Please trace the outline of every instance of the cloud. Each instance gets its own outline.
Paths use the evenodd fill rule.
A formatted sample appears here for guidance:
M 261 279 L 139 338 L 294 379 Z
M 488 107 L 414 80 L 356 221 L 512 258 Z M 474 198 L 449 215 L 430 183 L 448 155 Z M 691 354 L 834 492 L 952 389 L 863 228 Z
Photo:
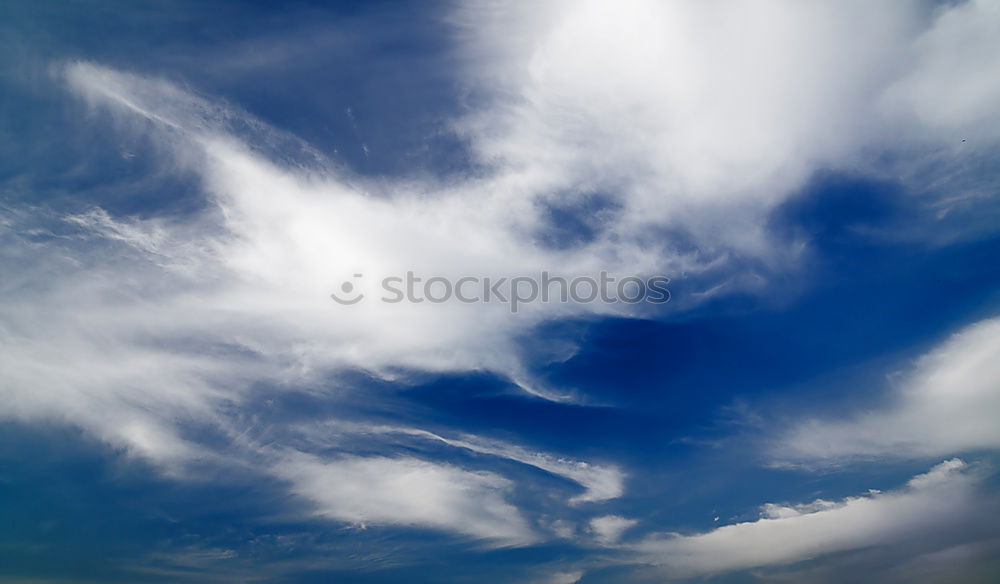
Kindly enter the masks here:
M 511 487 L 510 481 L 491 473 L 466 471 L 450 465 L 432 463 L 414 458 L 348 457 L 326 461 L 310 456 L 300 455 L 281 463 L 277 469 L 279 475 L 292 482 L 292 492 L 315 503 L 317 514 L 360 525 L 405 525 L 437 528 L 510 545 L 522 545 L 538 539 L 516 508 L 505 501 L 501 495 Z
M 996 35 L 1000 30 L 1000 6 L 988 0 L 972 0 L 938 8 L 938 16 L 931 27 L 915 40 L 912 64 L 908 72 L 886 91 L 886 106 L 907 108 L 912 115 L 928 126 L 957 135 L 994 140 L 1000 137 L 1000 124 L 991 113 L 995 111 L 995 98 L 1000 92 L 1000 53 L 997 49 Z
M 636 520 L 614 515 L 605 515 L 607 516 L 596 517 L 590 521 L 590 530 L 594 535 L 600 544 L 616 544 L 624 533 L 638 522 Z
M 967 520 L 976 513 L 979 502 L 975 487 L 982 478 L 960 459 L 953 459 L 941 463 L 926 473 L 913 478 L 903 488 L 833 501 L 818 501 L 803 505 L 765 505 L 760 520 L 724 526 L 698 535 L 666 535 L 650 537 L 633 547 L 673 577 L 683 577 L 794 563 L 832 553 L 886 545 L 900 545 L 944 531 Z
M 813 419 L 801 423 L 777 440 L 774 455 L 780 462 L 831 462 L 853 458 L 887 458 L 937 456 L 976 450 L 1000 448 L 1000 382 L 1000 319 L 988 319 L 967 327 L 918 360 L 891 398 L 892 403 L 886 407 L 873 409 L 842 420 Z
M 625 474 L 616 466 L 605 466 L 567 458 L 554 456 L 545 452 L 529 451 L 520 446 L 493 441 L 486 441 L 470 436 L 461 440 L 447 441 L 451 445 L 483 453 L 502 457 L 535 467 L 578 483 L 585 488 L 584 492 L 571 498 L 570 503 L 602 502 L 620 497 L 624 492 Z
M 538 584 L 575 584 L 584 576 L 585 572 L 577 570 L 578 571 L 558 572 L 537 581 Z
M 595 312 L 629 314 L 627 305 L 529 304 L 516 316 L 504 304 L 382 304 L 375 302 L 338 310 L 327 295 L 360 272 L 369 294 L 377 294 L 380 279 L 413 271 L 420 275 L 449 277 L 535 275 L 547 269 L 555 275 L 591 275 L 609 267 L 624 273 L 651 273 L 656 262 L 636 248 L 548 250 L 537 247 L 528 230 L 534 218 L 531 199 L 511 200 L 511 186 L 475 181 L 462 185 L 378 184 L 324 170 L 282 167 L 250 150 L 276 140 L 272 130 L 230 107 L 214 106 L 161 81 L 149 80 L 84 63 L 67 66 L 66 76 L 72 88 L 94 103 L 109 107 L 115 116 L 151 122 L 146 131 L 166 142 L 166 150 L 183 168 L 198 175 L 213 209 L 198 221 L 202 231 L 182 234 L 206 253 L 199 277 L 216 283 L 205 302 L 225 305 L 227 311 L 267 315 L 268 356 L 291 344 L 316 367 L 351 366 L 377 371 L 392 367 L 413 367 L 424 371 L 485 368 L 522 376 L 511 339 L 546 318 Z M 122 241 L 124 227 L 105 221 L 97 225 L 106 236 Z M 134 245 L 142 245 L 149 237 L 137 224 L 127 231 Z M 250 145 L 234 134 L 234 126 L 251 127 Z M 174 248 L 157 253 L 183 257 L 189 250 Z
M 616 237 L 649 238 L 649 245 L 662 245 L 664 228 L 685 234 L 705 257 L 736 253 L 774 263 L 795 261 L 793 250 L 776 248 L 765 229 L 767 212 L 799 190 L 816 170 L 841 170 L 903 178 L 914 192 L 930 191 L 932 200 L 950 201 L 984 185 L 973 185 L 986 173 L 981 156 L 995 147 L 1000 130 L 991 106 L 1000 98 L 996 6 L 986 0 L 932 7 L 917 3 L 676 2 L 632 1 L 623 3 L 552 1 L 526 7 L 486 1 L 466 4 L 454 17 L 466 57 L 466 74 L 486 104 L 459 123 L 481 160 L 536 188 L 541 199 L 557 205 L 583 201 L 596 192 L 611 197 L 619 211 L 603 226 Z M 957 151 L 964 131 L 977 135 L 976 151 Z
M 508 459 L 537 468 L 577 483 L 585 488 L 584 492 L 573 497 L 568 501 L 573 504 L 606 501 L 620 497 L 624 492 L 624 474 L 618 467 L 595 464 L 563 457 L 559 457 L 545 452 L 532 451 L 520 446 L 495 440 L 488 440 L 477 436 L 465 435 L 458 439 L 446 438 L 427 431 L 402 428 L 380 427 L 366 427 L 363 432 L 394 432 L 423 437 L 439 441 L 454 447 Z
M 206 252 L 207 240 L 183 239 L 176 227 L 158 221 L 118 220 L 99 210 L 58 221 L 13 216 L 2 251 L 8 264 L 30 259 L 16 278 L 0 283 L 2 320 L 0 362 L 4 372 L 0 385 L 5 402 L 3 417 L 34 421 L 53 420 L 77 425 L 120 450 L 152 462 L 176 477 L 216 477 L 232 469 L 274 477 L 288 484 L 291 492 L 314 503 L 320 516 L 346 522 L 431 528 L 488 540 L 494 545 L 523 545 L 540 539 L 518 508 L 504 500 L 513 483 L 497 474 L 413 458 L 339 456 L 331 460 L 291 448 L 296 441 L 253 405 L 267 383 L 271 392 L 314 389 L 322 377 L 306 367 L 308 354 L 269 346 L 268 332 L 284 330 L 281 322 L 259 326 L 261 316 L 236 303 L 212 300 L 224 272 L 214 273 L 216 259 Z M 563 458 L 465 434 L 453 446 L 522 462 L 577 482 L 586 489 L 572 499 L 592 502 L 621 495 L 623 474 L 616 468 Z M 323 387 L 326 403 L 337 401 L 338 391 Z M 312 430 L 326 421 L 310 420 L 305 427 Z M 45 227 L 27 229 L 33 220 Z M 312 365 L 327 372 L 331 365 Z M 253 418 L 254 433 L 246 425 Z

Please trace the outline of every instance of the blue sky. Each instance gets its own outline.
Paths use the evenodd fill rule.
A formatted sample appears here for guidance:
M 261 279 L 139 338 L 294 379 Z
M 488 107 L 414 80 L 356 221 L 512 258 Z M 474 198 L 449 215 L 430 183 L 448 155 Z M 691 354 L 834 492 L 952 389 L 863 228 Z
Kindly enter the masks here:
M 503 582 L 537 584 L 684 582 L 994 582 L 1000 574 L 1000 269 L 1000 172 L 1000 5 L 993 1 L 865 3 L 636 2 L 291 2 L 5 3 L 0 24 L 0 582 Z M 504 302 L 380 302 L 378 281 L 410 272 L 446 279 L 537 277 L 669 277 L 670 302 L 525 302 L 515 314 Z M 351 306 L 330 299 L 347 281 L 363 299 Z

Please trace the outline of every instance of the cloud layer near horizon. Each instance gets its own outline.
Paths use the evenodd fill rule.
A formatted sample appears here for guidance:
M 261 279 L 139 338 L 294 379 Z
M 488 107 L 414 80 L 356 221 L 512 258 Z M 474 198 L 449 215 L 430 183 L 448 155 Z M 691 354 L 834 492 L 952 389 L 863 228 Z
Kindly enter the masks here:
M 833 553 L 876 546 L 903 545 L 931 534 L 940 534 L 967 521 L 982 503 L 978 502 L 974 487 L 981 479 L 960 458 L 939 463 L 926 473 L 916 476 L 903 488 L 888 492 L 875 492 L 838 501 L 817 500 L 811 503 L 798 505 L 764 504 L 759 520 L 724 526 L 703 534 L 655 536 L 635 545 L 636 549 L 658 564 L 672 577 L 682 577 L 793 563 Z

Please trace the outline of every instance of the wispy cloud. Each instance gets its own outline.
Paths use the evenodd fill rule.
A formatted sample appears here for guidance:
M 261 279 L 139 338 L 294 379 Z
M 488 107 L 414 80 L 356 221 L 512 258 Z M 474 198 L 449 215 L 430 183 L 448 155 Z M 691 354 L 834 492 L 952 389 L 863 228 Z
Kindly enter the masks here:
M 627 530 L 638 523 L 636 520 L 614 515 L 607 515 L 594 518 L 590 522 L 590 530 L 594 535 L 598 542 L 607 545 L 616 544 L 618 541 Z
M 521 516 L 517 508 L 506 502 L 502 495 L 510 486 L 510 481 L 491 473 L 466 471 L 451 465 L 434 463 L 410 458 L 370 458 L 348 457 L 325 461 L 312 456 L 299 455 L 281 463 L 277 470 L 279 475 L 292 482 L 292 491 L 314 503 L 318 514 L 364 527 L 368 525 L 399 525 L 437 528 L 491 540 L 494 544 L 521 545 L 535 541 L 539 538 Z
M 534 467 L 575 482 L 585 488 L 584 492 L 571 498 L 570 503 L 600 502 L 620 497 L 624 492 L 625 473 L 615 466 L 595 464 L 563 457 L 559 457 L 546 452 L 532 451 L 517 445 L 464 434 L 461 438 L 446 438 L 428 431 L 393 427 L 371 426 L 361 430 L 365 432 L 392 432 L 422 437 L 442 442 L 451 446 L 511 460 Z
M 890 397 L 891 403 L 844 419 L 812 419 L 802 422 L 778 439 L 773 454 L 779 461 L 809 464 L 841 462 L 859 458 L 889 458 L 937 456 L 1000 448 L 1000 393 L 1000 319 L 991 319 L 977 323 L 957 333 L 927 355 L 923 356 L 901 381 Z
M 900 545 L 957 526 L 976 513 L 978 504 L 975 489 L 981 478 L 961 460 L 953 459 L 939 464 L 926 473 L 913 478 L 901 489 L 832 501 L 821 500 L 802 505 L 765 505 L 759 520 L 724 526 L 702 534 L 690 535 L 675 534 L 651 537 L 634 546 L 672 577 L 686 577 L 798 562 L 836 552 L 893 544 Z

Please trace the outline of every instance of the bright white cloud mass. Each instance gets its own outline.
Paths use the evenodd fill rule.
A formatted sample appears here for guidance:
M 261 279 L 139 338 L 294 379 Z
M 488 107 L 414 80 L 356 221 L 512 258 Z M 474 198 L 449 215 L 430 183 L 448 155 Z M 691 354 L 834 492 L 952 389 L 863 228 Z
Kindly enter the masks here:
M 835 472 L 865 462 L 939 464 L 901 486 L 880 474 L 868 495 L 831 497 L 803 490 L 800 504 L 765 504 L 759 518 L 705 530 L 703 517 L 656 511 L 664 497 L 691 501 L 692 479 L 654 456 L 690 439 L 688 425 L 668 437 L 652 392 L 701 392 L 711 375 L 670 380 L 629 377 L 630 359 L 580 375 L 616 387 L 599 397 L 552 372 L 582 355 L 614 353 L 584 333 L 525 345 L 545 327 L 562 323 L 682 322 L 715 317 L 716 302 L 734 302 L 718 319 L 806 288 L 824 264 L 817 228 L 777 229 L 775 216 L 805 198 L 819 177 L 841 174 L 895 184 L 906 218 L 883 229 L 848 227 L 845 234 L 913 245 L 915 256 L 995 239 L 1000 136 L 1000 3 L 988 0 L 956 2 L 458 2 L 436 19 L 464 105 L 446 115 L 442 132 L 457 138 L 470 160 L 463 172 L 386 176 L 364 174 L 256 110 L 253 95 L 215 95 L 177 74 L 79 51 L 47 58 L 50 97 L 73 113 L 72 132 L 99 129 L 126 160 L 138 149 L 152 162 L 133 187 L 137 197 L 162 176 L 188 184 L 199 200 L 193 211 L 122 213 L 102 201 L 101 180 L 80 179 L 78 207 L 11 197 L 0 210 L 0 419 L 9 423 L 66 425 L 181 482 L 218 481 L 247 473 L 280 486 L 282 512 L 367 532 L 396 527 L 472 543 L 479 552 L 559 545 L 600 552 L 542 566 L 519 581 L 597 582 L 604 567 L 639 567 L 636 578 L 678 579 L 789 565 L 882 546 L 922 554 L 992 541 L 980 518 L 994 510 L 989 459 L 1000 449 L 1000 324 L 988 292 L 934 332 L 941 341 L 896 379 L 882 402 L 860 413 L 834 414 L 820 402 L 789 426 L 769 428 L 767 462 L 789 473 Z M 618 275 L 666 275 L 681 289 L 666 306 L 571 302 L 526 303 L 516 315 L 503 303 L 377 303 L 377 281 L 409 272 L 443 277 L 590 276 L 603 270 Z M 498 378 L 507 399 L 552 414 L 551 431 L 528 435 L 498 422 L 503 406 L 489 401 L 475 423 L 434 404 L 410 409 L 400 405 L 430 379 L 471 374 Z M 616 408 L 608 393 L 635 394 L 630 384 L 649 387 L 649 434 L 639 437 L 638 425 L 587 418 Z M 287 413 L 275 403 L 306 395 L 330 410 Z M 349 280 L 367 301 L 343 307 L 329 297 Z M 620 460 L 597 445 L 617 431 Z M 774 499 L 755 486 L 734 501 Z M 727 400 L 745 389 L 738 375 L 729 381 Z M 583 438 L 553 439 L 562 423 Z M 712 370 L 741 356 L 720 350 Z M 681 398 L 669 409 L 673 421 L 685 415 Z M 731 479 L 712 477 L 707 494 Z M 93 158 L 80 152 L 79 177 Z M 711 424 L 691 413 L 692 427 Z

